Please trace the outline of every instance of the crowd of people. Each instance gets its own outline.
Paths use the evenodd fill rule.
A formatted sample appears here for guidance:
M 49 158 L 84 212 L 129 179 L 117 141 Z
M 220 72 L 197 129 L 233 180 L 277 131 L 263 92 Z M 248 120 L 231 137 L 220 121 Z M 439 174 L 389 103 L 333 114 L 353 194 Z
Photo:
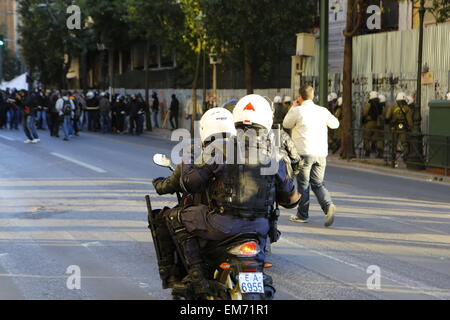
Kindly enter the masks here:
M 145 125 L 145 114 L 148 108 L 141 94 L 114 94 L 111 98 L 108 92 L 89 91 L 85 94 L 66 90 L 43 90 L 38 88 L 33 91 L 9 89 L 0 92 L 0 129 L 19 130 L 21 123 L 27 139 L 25 143 L 40 143 L 38 130 L 48 130 L 51 137 L 60 138 L 67 141 L 74 136 L 78 136 L 80 131 L 85 131 L 120 134 L 139 135 L 143 133 Z M 170 123 L 174 129 L 178 128 L 178 116 L 179 102 L 175 95 L 172 95 L 172 101 L 170 107 Z M 157 93 L 153 92 L 151 106 L 155 128 L 159 127 L 158 119 L 159 103 Z

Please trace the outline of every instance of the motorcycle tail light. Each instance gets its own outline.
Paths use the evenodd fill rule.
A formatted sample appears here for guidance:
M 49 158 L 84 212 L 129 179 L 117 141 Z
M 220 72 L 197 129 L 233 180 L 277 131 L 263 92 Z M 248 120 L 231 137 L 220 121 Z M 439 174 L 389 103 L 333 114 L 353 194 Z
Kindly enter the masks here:
M 224 270 L 229 270 L 231 267 L 232 266 L 228 263 L 222 263 L 221 265 L 220 263 L 220 268 Z
M 247 257 L 252 257 L 257 255 L 260 251 L 259 245 L 255 242 L 254 241 L 250 241 L 234 247 L 227 252 L 236 256 Z

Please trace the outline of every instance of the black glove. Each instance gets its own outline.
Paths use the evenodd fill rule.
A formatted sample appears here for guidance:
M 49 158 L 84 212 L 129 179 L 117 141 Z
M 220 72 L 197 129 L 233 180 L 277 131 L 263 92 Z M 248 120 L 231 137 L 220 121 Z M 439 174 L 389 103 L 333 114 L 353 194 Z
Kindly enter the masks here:
M 163 183 L 165 179 L 166 178 L 161 177 L 159 177 L 152 180 L 152 183 L 157 193 L 160 195 L 164 194 L 163 189 Z

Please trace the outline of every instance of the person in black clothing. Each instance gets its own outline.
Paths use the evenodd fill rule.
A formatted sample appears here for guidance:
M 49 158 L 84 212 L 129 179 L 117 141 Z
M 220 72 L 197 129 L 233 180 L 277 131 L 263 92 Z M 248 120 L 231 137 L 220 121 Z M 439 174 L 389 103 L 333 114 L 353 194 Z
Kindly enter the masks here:
M 50 133 L 51 136 L 59 138 L 59 130 L 60 124 L 59 113 L 56 109 L 56 103 L 59 98 L 60 98 L 60 94 L 59 91 L 55 91 L 50 95 L 49 100 L 49 120 L 48 124 Z
M 2 129 L 5 127 L 7 127 L 7 103 L 6 105 L 5 100 L 3 97 L 3 92 L 0 92 L 0 129 Z
M 88 115 L 88 130 L 91 131 L 97 131 L 99 127 L 99 101 L 98 99 L 92 91 L 91 91 L 87 93 L 86 98 L 86 107 Z
M 173 129 L 178 129 L 178 125 L 179 107 L 179 100 L 177 99 L 175 94 L 172 95 L 172 100 L 170 106 L 170 119 L 169 117 L 170 123 Z M 175 121 L 175 126 L 173 121 L 173 120 Z
M 43 111 L 42 122 L 42 127 L 44 130 L 49 129 L 50 109 L 50 92 L 49 90 L 45 91 L 47 92 L 41 91 L 41 103 Z
M 154 126 L 155 128 L 159 128 L 158 118 L 159 108 L 159 100 L 156 92 L 153 92 L 152 96 L 153 100 L 152 107 L 152 113 Z
M 10 93 L 8 89 L 7 90 L 7 95 L 8 93 L 7 101 L 9 112 L 9 123 L 10 129 L 12 129 L 19 130 L 18 126 L 21 120 L 21 111 L 20 106 L 18 99 L 18 95 L 15 89 L 13 89 Z
M 73 112 L 73 118 L 71 119 L 72 123 L 73 132 L 75 136 L 79 136 L 79 133 L 81 129 L 80 118 L 81 120 L 82 107 L 81 98 L 77 92 L 73 93 L 69 92 L 69 99 L 73 102 L 75 109 Z
M 37 108 L 39 104 L 39 101 L 37 92 L 32 92 L 27 95 L 25 90 L 21 90 L 19 93 L 20 99 L 23 104 L 23 110 L 24 118 L 23 120 L 24 132 L 28 139 L 23 142 L 28 143 L 36 143 L 40 141 L 39 137 L 36 131 L 35 124 L 35 113 Z
M 136 98 L 138 107 L 137 114 L 136 133 L 136 135 L 139 135 L 143 133 L 144 125 L 145 113 L 145 109 L 146 105 L 141 95 L 139 94 L 138 93 Z
M 128 112 L 129 118 L 129 134 L 131 135 L 135 134 L 135 131 L 137 134 L 138 120 L 138 113 L 140 106 L 138 101 L 136 95 L 131 95 L 131 99 L 129 103 L 129 114 Z
M 127 113 L 128 107 L 127 109 L 127 105 L 125 102 L 125 98 L 123 95 L 119 95 L 116 101 L 113 105 L 113 114 L 115 114 L 115 123 L 114 125 L 117 133 L 123 133 L 125 129 L 125 128 L 124 124 Z
M 111 98 L 111 104 L 110 102 L 111 110 L 111 127 L 112 133 L 116 133 L 118 132 L 117 127 L 117 117 L 118 111 L 117 106 L 119 94 L 115 93 Z
M 46 112 L 44 108 L 44 101 L 43 96 L 44 94 L 42 90 L 43 89 L 37 88 L 33 94 L 34 94 L 36 102 L 35 114 L 36 116 L 36 125 L 37 129 L 42 130 L 46 129 L 45 124 Z

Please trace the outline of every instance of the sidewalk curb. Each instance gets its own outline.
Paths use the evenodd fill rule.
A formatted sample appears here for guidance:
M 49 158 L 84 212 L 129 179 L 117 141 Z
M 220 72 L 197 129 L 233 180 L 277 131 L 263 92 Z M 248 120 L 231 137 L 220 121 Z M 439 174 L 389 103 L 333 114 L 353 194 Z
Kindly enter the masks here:
M 172 130 L 168 129 L 155 128 L 151 130 L 153 131 L 145 131 L 143 132 L 143 136 L 152 137 L 156 137 L 162 139 L 171 140 Z
M 424 173 L 406 169 L 397 169 L 375 165 L 357 162 L 357 161 L 339 159 L 335 157 L 328 157 L 328 163 L 334 166 L 346 168 L 357 169 L 364 171 L 368 171 L 378 173 L 394 176 L 418 180 L 443 184 L 450 184 L 450 177 L 441 176 L 429 173 Z

